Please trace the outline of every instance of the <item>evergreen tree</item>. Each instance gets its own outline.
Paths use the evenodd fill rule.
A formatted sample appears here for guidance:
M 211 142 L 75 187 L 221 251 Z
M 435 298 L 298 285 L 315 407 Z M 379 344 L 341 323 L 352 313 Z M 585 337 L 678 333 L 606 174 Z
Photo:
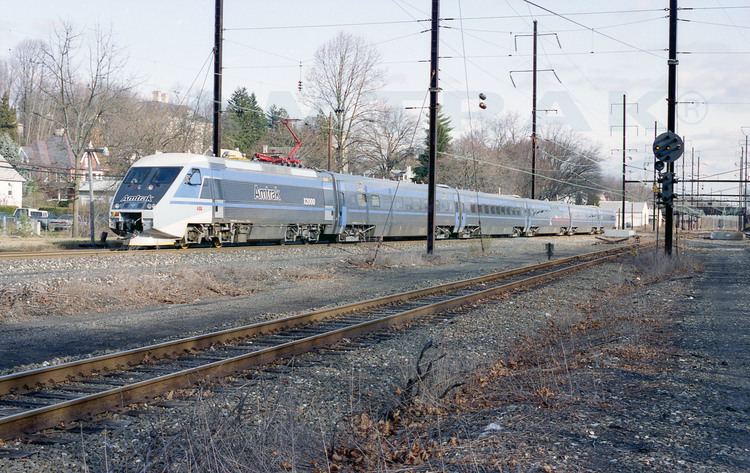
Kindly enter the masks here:
M 4 158 L 7 162 L 13 163 L 18 162 L 19 158 L 19 148 L 15 141 L 11 138 L 9 134 L 3 131 L 0 131 L 0 157 Z
M 231 148 L 237 148 L 244 153 L 252 155 L 259 140 L 263 137 L 267 130 L 267 122 L 263 109 L 258 105 L 255 93 L 248 93 L 244 86 L 235 90 L 228 102 L 227 111 L 225 115 L 225 123 L 224 144 Z
M 276 106 L 275 104 L 270 106 L 267 112 L 268 126 L 271 129 L 276 129 L 280 124 L 281 120 L 289 117 L 288 112 L 282 107 Z
M 436 164 L 440 162 L 441 157 L 441 153 L 449 152 L 451 147 L 451 133 L 453 129 L 450 124 L 450 119 L 441 112 L 443 111 L 438 110 L 437 123 L 437 151 Z M 430 142 L 429 144 L 429 130 L 425 141 L 425 146 L 418 158 L 419 163 L 414 169 L 414 181 L 420 183 L 427 183 L 428 179 Z
M 0 133 L 6 133 L 13 141 L 18 142 L 16 110 L 10 107 L 8 94 L 6 91 L 0 100 Z

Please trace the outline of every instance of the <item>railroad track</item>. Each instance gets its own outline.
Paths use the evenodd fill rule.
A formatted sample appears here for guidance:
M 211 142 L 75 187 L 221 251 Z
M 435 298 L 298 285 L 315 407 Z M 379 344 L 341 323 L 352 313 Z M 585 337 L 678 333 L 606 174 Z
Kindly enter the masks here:
M 140 247 L 141 248 L 118 247 L 104 248 L 64 249 L 48 251 L 0 251 L 0 260 L 9 259 L 50 258 L 88 256 L 109 256 L 129 254 L 151 254 L 168 252 L 172 253 L 199 252 L 227 252 L 247 250 L 267 250 L 284 247 L 275 242 L 228 245 L 217 248 L 210 246 L 198 246 L 185 249 L 170 246 L 150 248 Z M 332 245 L 344 248 L 351 247 L 352 243 L 319 242 L 318 245 Z M 382 243 L 375 241 L 356 243 L 356 246 L 376 246 Z M 423 242 L 423 240 L 416 240 L 388 241 L 387 245 L 392 245 L 404 242 Z M 301 243 L 290 243 L 289 246 L 305 246 Z M 588 237 L 588 235 L 576 235 L 568 238 Z
M 11 374 L 0 377 L 0 439 L 11 439 L 103 412 L 126 407 L 130 404 L 160 396 L 169 391 L 188 387 L 204 380 L 216 379 L 257 366 L 379 330 L 401 326 L 421 317 L 437 314 L 506 292 L 527 287 L 605 262 L 637 248 L 630 246 L 594 252 L 418 290 L 400 293 L 328 309 L 312 311 L 281 319 L 249 325 L 57 365 Z

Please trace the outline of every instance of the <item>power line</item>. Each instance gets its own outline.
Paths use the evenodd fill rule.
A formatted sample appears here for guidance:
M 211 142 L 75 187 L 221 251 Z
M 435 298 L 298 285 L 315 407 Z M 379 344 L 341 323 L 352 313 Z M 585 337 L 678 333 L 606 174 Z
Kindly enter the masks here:
M 597 191 L 607 190 L 609 188 L 598 188 L 570 182 L 543 175 L 538 175 L 539 178 L 564 184 L 575 187 Z M 522 168 L 518 168 L 484 160 L 477 159 L 477 162 L 504 169 L 531 175 L 532 171 Z M 439 154 L 455 159 L 467 161 L 471 161 L 473 158 L 452 153 L 440 152 Z M 608 190 L 615 195 L 620 195 L 620 191 L 614 190 Z
M 662 57 L 649 51 L 615 37 L 606 33 L 604 33 L 565 16 L 571 14 L 560 14 L 535 3 L 529 0 L 522 0 L 526 3 L 536 7 L 562 19 L 563 19 L 611 40 L 619 43 L 631 48 L 638 50 L 655 57 L 662 59 Z
M 244 31 L 267 30 L 299 29 L 316 28 L 331 28 L 344 27 L 367 26 L 376 26 L 400 24 L 410 24 L 431 21 L 428 19 L 416 19 L 412 20 L 403 20 L 381 21 L 363 22 L 341 23 L 319 24 L 295 25 L 282 25 L 266 26 L 244 27 L 225 28 L 224 31 Z
M 719 23 L 704 21 L 700 20 L 686 19 L 678 19 L 678 21 L 689 23 L 703 24 L 708 25 L 726 27 L 744 29 L 750 29 L 750 26 L 738 25 Z

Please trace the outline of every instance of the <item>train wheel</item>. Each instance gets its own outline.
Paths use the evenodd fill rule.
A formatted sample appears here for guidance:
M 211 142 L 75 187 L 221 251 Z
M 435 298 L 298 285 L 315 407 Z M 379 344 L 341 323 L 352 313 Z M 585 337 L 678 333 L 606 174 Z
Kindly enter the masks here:
M 188 244 L 185 238 L 184 238 L 175 242 L 175 247 L 178 249 L 187 249 L 189 245 Z
M 215 248 L 220 248 L 222 247 L 222 243 L 219 237 L 213 237 L 211 241 L 212 246 Z

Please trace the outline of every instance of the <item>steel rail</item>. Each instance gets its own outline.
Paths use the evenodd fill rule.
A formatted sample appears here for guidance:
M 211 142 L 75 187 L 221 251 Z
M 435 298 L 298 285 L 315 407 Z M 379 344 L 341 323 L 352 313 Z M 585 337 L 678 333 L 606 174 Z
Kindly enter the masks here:
M 183 353 L 221 343 L 305 325 L 340 315 L 407 300 L 446 292 L 530 272 L 549 269 L 587 259 L 586 261 L 494 287 L 345 327 L 202 365 L 115 388 L 0 418 L 0 438 L 10 438 L 37 431 L 92 414 L 122 407 L 132 403 L 160 395 L 170 390 L 186 388 L 202 380 L 217 378 L 293 355 L 300 354 L 341 340 L 388 327 L 399 326 L 419 317 L 444 311 L 501 293 L 536 284 L 555 277 L 603 263 L 634 248 L 630 246 L 584 254 L 437 286 L 368 300 L 331 309 L 313 311 L 286 318 L 173 341 L 0 377 L 0 388 L 2 393 L 28 389 L 39 384 L 64 381 L 84 375 Z

